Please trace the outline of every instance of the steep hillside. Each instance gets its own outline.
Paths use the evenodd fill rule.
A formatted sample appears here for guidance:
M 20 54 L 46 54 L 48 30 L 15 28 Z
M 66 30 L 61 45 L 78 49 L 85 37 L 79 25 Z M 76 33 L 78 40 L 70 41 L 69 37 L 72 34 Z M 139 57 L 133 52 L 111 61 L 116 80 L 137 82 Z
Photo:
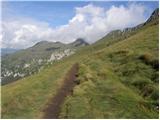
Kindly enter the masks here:
M 57 61 L 44 69 L 37 74 L 27 77 L 15 82 L 2 87 L 2 118 L 42 118 L 45 113 L 44 109 L 47 108 L 52 99 L 63 84 L 63 80 L 66 74 L 73 64 L 79 63 L 78 79 L 79 83 L 73 90 L 72 95 L 68 96 L 63 104 L 62 104 L 59 118 L 159 118 L 159 56 L 158 58 L 159 48 L 158 44 L 159 40 L 158 34 L 159 30 L 159 25 L 157 21 L 158 16 L 154 19 L 145 23 L 136 29 L 133 29 L 128 32 L 120 31 L 114 35 L 111 33 L 106 36 L 96 43 L 85 47 L 79 50 L 74 54 L 59 61 Z M 154 16 L 154 14 L 150 17 Z

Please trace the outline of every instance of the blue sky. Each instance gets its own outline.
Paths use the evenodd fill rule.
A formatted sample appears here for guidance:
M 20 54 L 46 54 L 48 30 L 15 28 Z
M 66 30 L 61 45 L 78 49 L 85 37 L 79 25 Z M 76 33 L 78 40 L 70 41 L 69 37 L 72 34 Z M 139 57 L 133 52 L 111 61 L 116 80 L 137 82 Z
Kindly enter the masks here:
M 81 1 L 69 1 L 67 2 L 63 1 L 57 2 L 59 1 L 42 1 L 36 2 L 32 1 L 24 2 L 15 2 L 17 1 L 12 2 L 10 1 L 6 2 L 2 1 L 2 34 L 0 34 L 0 38 L 2 41 L 0 46 L 4 48 L 18 48 L 20 49 L 30 47 L 40 41 L 50 41 L 54 42 L 57 41 L 65 43 L 69 43 L 74 41 L 78 38 L 84 38 L 87 42 L 91 43 L 95 42 L 110 32 L 119 29 L 123 30 L 124 28 L 131 27 L 135 26 L 142 23 L 146 21 L 154 10 L 159 7 L 159 1 L 150 2 L 152 1 L 143 2 L 145 1 L 139 2 L 130 2 L 126 1 L 122 2 L 109 2 L 87 1 L 89 2 Z
M 121 2 L 108 2 L 100 1 L 102 2 L 94 1 L 93 2 L 89 1 L 90 2 L 85 1 L 81 2 L 82 1 L 69 1 L 67 2 L 63 1 L 59 2 L 55 1 L 37 1 L 39 2 L 33 1 L 26 1 L 21 2 L 13 1 L 9 1 L 7 2 L 3 2 L 2 5 L 2 18 L 5 20 L 12 19 L 16 19 L 20 17 L 27 18 L 31 18 L 40 21 L 46 22 L 50 25 L 54 27 L 61 25 L 67 24 L 70 19 L 75 15 L 75 7 L 80 7 L 84 6 L 88 4 L 92 4 L 97 6 L 102 7 L 107 10 L 108 9 L 113 5 L 118 6 L 122 5 L 126 6 L 129 4 L 134 3 L 125 1 Z M 143 2 L 135 2 L 145 5 L 149 10 L 150 8 L 149 12 L 146 12 L 145 15 L 147 18 L 155 8 L 158 8 L 158 0 L 156 3 L 155 1 L 153 2 L 149 1 L 147 2 L 141 1 Z

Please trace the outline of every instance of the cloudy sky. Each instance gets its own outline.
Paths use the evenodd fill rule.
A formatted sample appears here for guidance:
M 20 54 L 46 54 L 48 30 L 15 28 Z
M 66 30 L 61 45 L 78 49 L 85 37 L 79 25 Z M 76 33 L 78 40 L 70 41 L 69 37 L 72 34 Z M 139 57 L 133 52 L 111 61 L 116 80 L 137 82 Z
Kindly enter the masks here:
M 139 24 L 146 21 L 154 9 L 158 7 L 158 1 L 150 2 L 94 2 L 90 2 L 92 1 L 86 2 L 56 2 L 50 1 L 32 2 L 34 1 L 26 2 L 13 2 L 2 2 L 2 27 L 0 36 L 1 42 L 1 48 L 16 48 L 21 49 L 29 47 L 40 41 L 59 41 L 65 43 L 69 43 L 80 37 L 85 39 L 88 43 L 93 43 L 111 31 L 117 29 L 123 29 L 127 27 L 131 27 Z

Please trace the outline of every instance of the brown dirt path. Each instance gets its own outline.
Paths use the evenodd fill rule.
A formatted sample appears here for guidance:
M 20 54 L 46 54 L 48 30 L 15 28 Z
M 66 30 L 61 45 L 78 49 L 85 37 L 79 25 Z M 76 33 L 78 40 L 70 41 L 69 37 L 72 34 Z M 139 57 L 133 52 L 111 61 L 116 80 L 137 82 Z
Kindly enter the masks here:
M 44 117 L 42 118 L 49 119 L 54 119 L 58 118 L 60 112 L 61 106 L 63 103 L 65 99 L 65 97 L 71 94 L 72 94 L 73 89 L 76 84 L 76 77 L 78 74 L 78 69 L 79 67 L 77 63 L 76 64 L 75 63 L 67 74 L 64 80 L 64 82 L 62 86 L 58 91 L 55 96 L 51 99 L 51 101 L 48 105 L 48 106 L 44 111 Z

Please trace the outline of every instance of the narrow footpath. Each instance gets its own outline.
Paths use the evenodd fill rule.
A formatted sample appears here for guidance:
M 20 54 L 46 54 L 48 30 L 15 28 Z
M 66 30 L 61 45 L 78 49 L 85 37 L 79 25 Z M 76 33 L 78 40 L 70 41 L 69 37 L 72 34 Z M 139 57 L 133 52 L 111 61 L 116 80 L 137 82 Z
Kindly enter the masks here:
M 64 102 L 64 101 L 67 96 L 72 94 L 74 86 L 78 83 L 76 82 L 77 80 L 76 78 L 78 74 L 78 71 L 79 67 L 77 63 L 75 64 L 74 64 L 67 74 L 64 80 L 64 82 L 61 88 L 57 91 L 56 95 L 52 98 L 50 103 L 49 103 L 47 107 L 44 111 L 44 117 L 42 118 L 49 119 L 57 119 L 59 116 L 61 106 Z

